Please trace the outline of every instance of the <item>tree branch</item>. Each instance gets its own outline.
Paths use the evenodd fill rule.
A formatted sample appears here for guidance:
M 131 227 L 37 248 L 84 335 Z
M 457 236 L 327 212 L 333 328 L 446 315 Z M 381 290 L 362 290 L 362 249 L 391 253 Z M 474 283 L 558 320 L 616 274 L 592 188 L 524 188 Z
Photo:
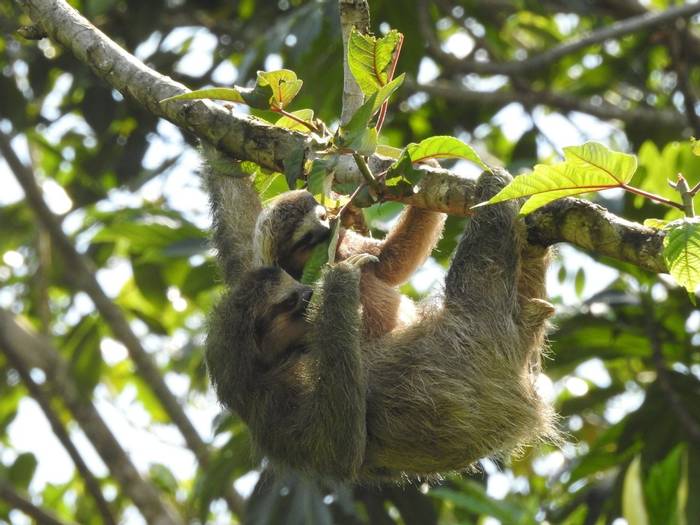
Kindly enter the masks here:
M 518 102 L 529 108 L 538 105 L 543 105 L 563 111 L 575 111 L 592 115 L 605 120 L 616 119 L 629 125 L 640 124 L 647 126 L 659 126 L 680 132 L 687 124 L 687 117 L 679 112 L 668 110 L 657 110 L 649 108 L 639 107 L 631 109 L 625 109 L 607 102 L 601 98 L 588 100 L 554 92 L 540 90 L 536 91 L 532 90 L 515 91 L 511 90 L 481 91 L 471 90 L 455 83 L 442 80 L 437 80 L 427 84 L 418 84 L 414 79 L 406 78 L 405 85 L 410 92 L 424 92 L 436 97 L 462 104 L 505 105 L 514 102 Z
M 9 504 L 11 508 L 18 510 L 22 512 L 34 520 L 40 525 L 67 525 L 66 523 L 59 520 L 52 514 L 45 510 L 35 505 L 26 497 L 18 492 L 6 481 L 0 479 L 0 499 L 4 500 Z
M 16 362 L 21 362 L 26 369 L 25 355 L 33 356 L 32 362 L 40 362 L 47 378 L 46 382 L 51 388 L 54 396 L 61 398 L 78 422 L 124 492 L 134 503 L 148 523 L 161 525 L 182 523 L 170 505 L 162 501 L 156 489 L 142 478 L 124 450 L 109 429 L 90 400 L 80 391 L 72 378 L 67 365 L 58 352 L 45 338 L 29 331 L 18 323 L 12 314 L 0 308 L 0 348 Z
M 177 398 L 171 392 L 157 366 L 142 346 L 139 339 L 132 330 L 124 314 L 104 292 L 96 278 L 96 269 L 91 260 L 79 253 L 62 230 L 60 220 L 50 210 L 44 201 L 42 193 L 35 180 L 33 172 L 19 160 L 12 147 L 9 138 L 0 131 L 0 151 L 24 191 L 28 204 L 36 214 L 42 227 L 47 230 L 54 244 L 66 261 L 66 271 L 73 282 L 89 296 L 117 339 L 124 344 L 137 368 L 138 373 L 150 387 L 172 421 L 182 434 L 188 447 L 195 455 L 202 468 L 206 468 L 209 462 L 209 454 L 207 446 L 198 433 L 185 413 Z M 244 510 L 244 499 L 231 487 L 225 497 L 232 511 L 241 517 Z
M 50 397 L 44 392 L 43 388 L 32 379 L 29 368 L 23 360 L 16 359 L 14 353 L 1 346 L 9 363 L 18 373 L 30 394 L 40 406 L 54 433 L 66 450 L 84 481 L 87 490 L 94 500 L 103 522 L 108 525 L 116 525 L 115 520 L 101 490 L 100 484 L 84 461 L 71 439 L 66 429 L 52 406 Z
M 364 101 L 364 96 L 349 68 L 348 59 L 348 49 L 350 34 L 353 28 L 364 34 L 368 33 L 370 29 L 370 14 L 367 0 L 339 0 L 340 20 L 343 45 L 343 64 L 344 78 L 342 102 L 341 125 L 346 125 L 354 114 Z
M 253 118 L 236 116 L 216 105 L 203 102 L 174 102 L 161 107 L 157 102 L 168 96 L 184 92 L 184 87 L 150 69 L 116 45 L 62 0 L 17 0 L 24 6 L 34 21 L 41 24 L 52 38 L 72 50 L 78 59 L 89 65 L 113 87 L 132 97 L 155 113 L 189 130 L 240 160 L 251 160 L 268 169 L 283 171 L 283 158 L 301 149 L 310 160 L 326 145 L 315 143 L 310 137 L 270 125 Z M 622 245 L 600 245 L 594 241 L 591 248 L 582 231 L 562 230 L 548 218 L 555 216 L 561 219 L 591 213 L 590 205 L 578 199 L 566 199 L 564 205 L 548 206 L 536 214 L 537 222 L 530 221 L 530 227 L 536 229 L 538 238 L 569 242 L 635 264 L 652 271 L 665 271 L 661 250 L 641 258 Z M 474 203 L 472 182 L 448 171 L 422 166 L 417 167 L 426 173 L 417 192 L 409 196 L 393 196 L 398 202 L 464 216 Z M 638 122 L 677 129 L 685 122 L 676 112 L 659 112 L 638 108 L 629 112 L 604 103 L 599 106 L 592 103 L 549 93 L 532 92 L 530 105 L 542 104 L 567 110 L 583 111 L 604 118 L 618 118 L 626 122 Z M 509 92 L 479 93 L 444 88 L 440 85 L 419 86 L 412 82 L 413 89 L 425 91 L 455 101 L 480 104 L 492 102 L 522 101 Z M 596 212 L 592 216 L 615 223 L 610 227 L 619 233 L 618 238 L 639 237 L 647 247 L 660 247 L 660 233 L 626 221 L 606 212 Z M 336 181 L 361 183 L 361 176 L 350 155 L 342 156 L 336 171 Z M 388 167 L 392 161 L 376 155 L 369 159 L 373 172 L 377 173 Z M 579 224 L 580 228 L 588 232 L 587 224 Z
M 452 69 L 464 73 L 491 74 L 501 74 L 509 76 L 524 74 L 547 66 L 565 56 L 595 44 L 661 25 L 677 19 L 690 17 L 700 11 L 700 3 L 676 6 L 660 12 L 647 12 L 615 23 L 611 25 L 565 42 L 539 54 L 523 60 L 501 63 L 459 59 L 450 53 L 443 51 L 437 39 L 433 37 L 429 38 L 430 49 L 433 54 Z M 423 23 L 421 31 L 425 34 L 427 29 Z
M 663 342 L 660 337 L 659 327 L 654 314 L 654 306 L 649 296 L 643 295 L 641 299 L 642 305 L 647 321 L 646 325 L 647 333 L 652 349 L 652 360 L 657 373 L 657 379 L 659 386 L 671 409 L 678 419 L 681 426 L 693 442 L 700 443 L 700 424 L 687 409 L 683 399 L 674 388 L 670 371 L 666 363 L 663 353 Z

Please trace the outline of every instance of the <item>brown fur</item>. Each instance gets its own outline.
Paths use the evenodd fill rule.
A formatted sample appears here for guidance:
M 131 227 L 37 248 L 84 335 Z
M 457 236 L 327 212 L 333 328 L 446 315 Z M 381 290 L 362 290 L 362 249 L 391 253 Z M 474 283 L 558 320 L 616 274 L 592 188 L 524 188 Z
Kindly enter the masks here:
M 262 311 L 269 311 L 269 297 L 284 295 L 294 284 L 282 270 L 270 268 L 247 272 L 216 308 L 211 319 L 206 357 L 210 375 L 222 404 L 240 413 L 249 426 L 255 443 L 273 462 L 331 478 L 348 480 L 424 478 L 465 469 L 482 456 L 503 454 L 554 435 L 551 410 L 533 388 L 543 343 L 545 322 L 552 308 L 543 298 L 547 251 L 527 246 L 517 216 L 517 205 L 511 202 L 482 208 L 469 222 L 446 277 L 444 299 L 421 305 L 414 323 L 371 340 L 362 336 L 359 308 L 361 289 L 359 270 L 345 261 L 328 270 L 316 287 L 305 320 L 306 333 L 299 341 L 280 337 L 284 350 L 263 353 L 262 346 L 255 341 L 253 328 Z M 485 201 L 509 180 L 507 173 L 483 174 L 476 188 Z M 285 334 L 298 333 L 292 324 L 280 327 Z M 270 353 L 277 357 L 260 367 L 261 358 Z

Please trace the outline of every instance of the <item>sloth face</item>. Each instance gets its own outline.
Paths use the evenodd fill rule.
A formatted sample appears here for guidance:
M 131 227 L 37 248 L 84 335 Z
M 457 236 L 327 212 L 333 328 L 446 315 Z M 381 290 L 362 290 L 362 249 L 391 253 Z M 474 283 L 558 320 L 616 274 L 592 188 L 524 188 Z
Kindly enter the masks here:
M 262 305 L 255 313 L 255 338 L 262 362 L 268 365 L 273 365 L 286 359 L 293 354 L 305 350 L 304 337 L 308 329 L 308 324 L 305 315 L 313 293 L 311 287 L 297 282 L 289 276 L 285 271 L 279 270 L 271 281 Z
M 309 194 L 307 201 L 307 208 L 305 214 L 298 218 L 290 237 L 281 239 L 280 244 L 280 262 L 283 268 L 293 277 L 297 279 L 301 277 L 304 266 L 310 257 L 312 250 L 319 244 L 327 240 L 331 232 L 325 208 L 317 203 Z

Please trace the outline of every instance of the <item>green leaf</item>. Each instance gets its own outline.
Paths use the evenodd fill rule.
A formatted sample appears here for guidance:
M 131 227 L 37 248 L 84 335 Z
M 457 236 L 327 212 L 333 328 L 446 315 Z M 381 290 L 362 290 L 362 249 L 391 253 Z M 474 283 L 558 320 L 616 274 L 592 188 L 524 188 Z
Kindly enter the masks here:
M 283 109 L 295 98 L 303 85 L 303 81 L 299 79 L 293 71 L 284 69 L 267 72 L 258 70 L 256 84 L 253 88 L 236 87 L 232 88 L 207 88 L 178 95 L 161 100 L 161 103 L 176 100 L 206 99 L 217 100 L 222 100 L 246 104 L 257 109 Z
M 454 480 L 459 490 L 441 487 L 430 491 L 429 495 L 438 499 L 451 502 L 455 507 L 469 511 L 475 514 L 492 516 L 503 523 L 516 524 L 534 524 L 535 520 L 530 517 L 520 508 L 508 502 L 496 500 L 488 496 L 482 486 L 472 481 L 460 480 Z
M 335 141 L 337 146 L 355 151 L 363 155 L 369 155 L 373 154 L 376 148 L 377 140 L 377 135 L 376 128 L 368 128 L 369 122 L 372 116 L 373 105 L 377 97 L 376 92 L 356 111 L 348 124 L 344 127 L 339 128 Z
M 134 375 L 131 379 L 130 383 L 135 387 L 137 399 L 142 403 L 143 407 L 150 416 L 153 421 L 157 423 L 166 423 L 170 421 L 169 417 L 165 411 L 161 403 L 150 387 L 138 376 Z
M 162 103 L 177 100 L 208 99 L 229 101 L 239 103 L 246 103 L 240 91 L 241 88 L 208 88 L 192 91 L 164 99 L 159 102 Z
M 644 504 L 643 491 L 641 477 L 641 461 L 638 455 L 630 464 L 625 474 L 624 478 L 622 494 L 622 513 L 629 525 L 649 525 L 649 519 Z
M 376 153 L 383 156 L 395 159 L 399 159 L 402 153 L 401 149 L 390 146 L 389 145 L 379 144 L 376 149 Z
M 402 37 L 401 33 L 394 30 L 390 31 L 387 35 L 381 38 L 362 34 L 353 28 L 348 45 L 348 65 L 357 83 L 365 96 L 369 96 L 387 84 L 389 77 L 389 70 L 395 50 Z
M 700 282 L 700 217 L 680 220 L 669 223 L 666 237 L 663 242 L 664 248 L 663 256 L 671 274 L 678 284 L 684 287 L 690 294 L 694 294 Z
M 402 184 L 407 184 L 413 187 L 419 182 L 423 175 L 422 171 L 414 168 L 413 163 L 407 148 L 402 155 L 387 171 L 385 178 L 385 183 L 387 187 L 393 187 Z
M 317 281 L 320 276 L 323 267 L 328 263 L 334 263 L 335 255 L 339 234 L 339 226 L 340 222 L 337 217 L 336 219 L 331 220 L 331 234 L 326 242 L 319 243 L 312 251 L 310 258 L 305 264 L 301 280 L 302 284 L 311 284 Z
M 303 81 L 297 78 L 297 75 L 293 71 L 284 69 L 267 72 L 258 71 L 257 85 L 262 87 L 269 86 L 272 90 L 272 96 L 269 101 L 271 108 L 283 109 L 294 99 L 302 87 Z
M 405 73 L 403 73 L 397 77 L 387 84 L 376 91 L 376 97 L 373 102 L 372 107 L 371 115 L 375 114 L 386 100 L 400 87 L 405 79 Z
M 669 221 L 660 219 L 650 218 L 644 220 L 644 226 L 656 229 L 664 229 L 669 223 Z
M 332 168 L 335 164 L 335 161 L 328 159 L 315 159 L 312 163 L 307 179 L 307 185 L 308 191 L 314 195 L 328 195 L 330 191 L 334 173 Z
M 695 138 L 696 137 L 691 137 L 690 142 L 691 140 L 691 149 L 693 154 L 697 156 L 700 156 L 700 141 Z
M 275 122 L 275 126 L 276 126 L 305 133 L 310 133 L 310 128 L 299 122 L 287 116 L 283 116 Z M 313 125 L 314 111 L 311 109 L 302 109 L 289 113 L 292 115 L 303 121 Z
M 375 151 L 377 147 L 377 132 L 375 127 L 368 127 L 373 115 L 378 111 L 381 106 L 401 84 L 405 77 L 404 73 L 391 82 L 374 93 L 360 106 L 346 126 L 339 129 L 336 139 L 336 145 L 342 148 L 347 148 L 366 156 L 372 155 Z
M 300 150 L 293 151 L 288 157 L 283 160 L 285 178 L 287 182 L 289 189 L 294 189 L 296 186 L 296 181 L 302 177 L 303 173 L 304 157 L 304 153 L 303 149 L 298 149 Z
M 26 452 L 18 455 L 11 467 L 8 469 L 7 476 L 8 480 L 16 487 L 19 487 L 26 490 L 28 487 L 34 475 L 38 463 L 36 457 L 31 452 Z
M 302 284 L 312 284 L 319 278 L 322 267 L 328 262 L 328 250 L 329 242 L 322 242 L 315 246 L 311 253 L 311 255 L 305 265 L 301 279 Z
M 679 517 L 683 515 L 685 506 L 680 494 L 683 475 L 684 446 L 680 443 L 666 457 L 663 461 L 655 464 L 650 468 L 644 486 L 645 499 L 648 512 L 650 525 L 680 525 Z
M 564 148 L 565 161 L 554 165 L 536 165 L 532 174 L 516 177 L 512 182 L 486 203 L 479 204 L 490 204 L 527 196 L 530 197 L 522 207 L 520 213 L 525 215 L 550 202 L 563 197 L 618 187 L 629 182 L 636 170 L 638 160 L 632 155 L 611 151 L 600 143 L 589 142 L 584 145 Z
M 178 484 L 177 480 L 170 469 L 166 466 L 159 463 L 152 464 L 149 469 L 149 477 L 160 490 L 172 496 L 175 496 L 178 489 Z
M 406 148 L 413 163 L 432 158 L 461 158 L 472 162 L 486 170 L 490 170 L 473 149 L 473 148 L 455 137 L 447 136 L 435 136 L 426 139 L 417 144 L 409 144 Z

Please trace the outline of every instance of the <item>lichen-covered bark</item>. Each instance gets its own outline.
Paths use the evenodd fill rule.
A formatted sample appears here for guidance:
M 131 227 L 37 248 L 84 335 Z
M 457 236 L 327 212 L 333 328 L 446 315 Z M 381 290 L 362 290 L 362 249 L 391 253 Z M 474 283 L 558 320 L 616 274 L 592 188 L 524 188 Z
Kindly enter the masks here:
M 100 32 L 63 0 L 16 0 L 51 38 L 64 45 L 114 88 L 131 97 L 154 113 L 209 141 L 236 158 L 253 161 L 268 169 L 283 170 L 285 160 L 302 150 L 306 158 L 312 158 L 326 146 L 306 135 L 272 126 L 257 119 L 235 115 L 222 107 L 207 101 L 179 101 L 161 105 L 160 100 L 186 91 L 186 87 L 147 67 Z M 661 254 L 663 234 L 617 217 L 594 205 L 578 199 L 565 199 L 547 206 L 528 219 L 531 239 L 547 244 L 565 241 L 593 252 L 628 262 L 654 272 L 667 271 Z M 473 182 L 448 171 L 421 166 L 426 173 L 417 191 L 410 195 L 386 193 L 382 198 L 456 215 L 466 215 L 474 203 Z M 362 182 L 361 175 L 349 156 L 341 158 L 335 174 L 337 182 Z M 370 158 L 370 166 L 375 173 L 379 173 L 391 164 L 392 160 L 376 156 Z

